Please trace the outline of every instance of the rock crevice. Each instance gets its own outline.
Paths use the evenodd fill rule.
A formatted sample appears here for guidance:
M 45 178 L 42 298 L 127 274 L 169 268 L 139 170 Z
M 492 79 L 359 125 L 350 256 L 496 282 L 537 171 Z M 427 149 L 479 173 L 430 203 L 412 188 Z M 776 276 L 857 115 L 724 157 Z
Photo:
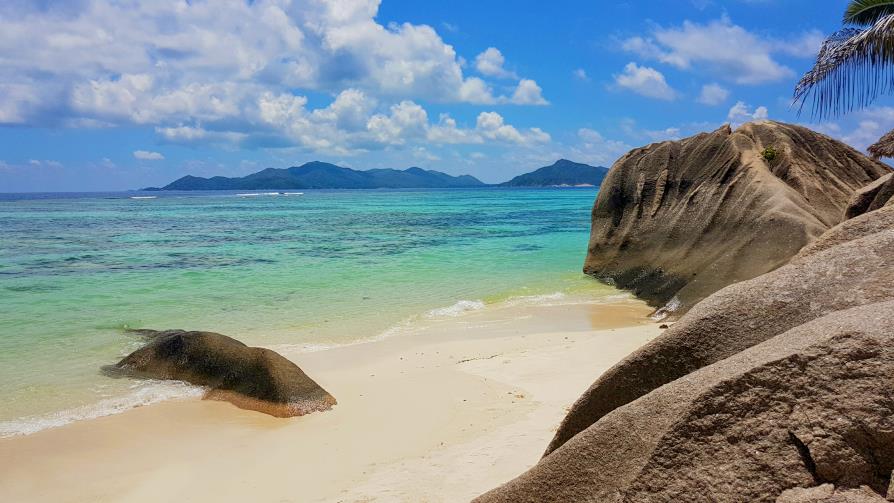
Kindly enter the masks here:
M 810 473 L 817 485 L 825 483 L 817 472 L 816 464 L 811 454 L 809 447 L 792 431 L 788 431 L 789 439 L 796 449 L 804 464 L 805 469 Z

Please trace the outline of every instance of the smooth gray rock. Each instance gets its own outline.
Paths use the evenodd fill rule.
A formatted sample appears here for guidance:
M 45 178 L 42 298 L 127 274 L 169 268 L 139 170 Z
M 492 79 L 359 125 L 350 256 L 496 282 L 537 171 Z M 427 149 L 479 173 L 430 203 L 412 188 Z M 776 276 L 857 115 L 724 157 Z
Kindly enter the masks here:
M 265 348 L 249 347 L 237 340 L 224 335 L 211 332 L 172 330 L 165 331 L 137 330 L 136 332 L 148 338 L 148 343 L 114 365 L 103 368 L 110 375 L 123 375 L 145 378 L 179 380 L 208 387 L 206 398 L 230 401 L 240 407 L 260 411 L 279 417 L 299 416 L 310 412 L 327 410 L 336 404 L 336 400 L 292 362 L 274 351 Z

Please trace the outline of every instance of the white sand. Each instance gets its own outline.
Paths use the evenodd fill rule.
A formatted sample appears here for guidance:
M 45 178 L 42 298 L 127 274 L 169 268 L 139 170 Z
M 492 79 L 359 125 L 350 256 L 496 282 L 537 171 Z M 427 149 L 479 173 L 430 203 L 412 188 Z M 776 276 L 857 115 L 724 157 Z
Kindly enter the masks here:
M 19 437 L 0 440 L 0 501 L 155 501 L 274 501 L 278 502 L 353 501 L 445 502 L 465 501 L 510 479 L 536 463 L 568 407 L 598 375 L 661 331 L 645 317 L 651 310 L 638 301 L 626 300 L 608 305 L 515 307 L 471 313 L 450 320 L 434 322 L 410 335 L 400 335 L 382 341 L 311 353 L 285 353 L 340 401 L 333 410 L 299 418 L 277 419 L 220 402 L 194 400 L 163 403 Z

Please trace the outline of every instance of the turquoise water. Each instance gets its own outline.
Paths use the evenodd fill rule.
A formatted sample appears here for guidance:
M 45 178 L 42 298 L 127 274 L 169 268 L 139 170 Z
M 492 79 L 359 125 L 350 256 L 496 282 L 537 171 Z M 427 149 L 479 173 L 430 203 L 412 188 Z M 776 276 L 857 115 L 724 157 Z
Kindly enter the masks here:
M 140 344 L 122 330 L 127 327 L 200 329 L 222 332 L 254 345 L 292 344 L 312 347 L 347 343 L 379 336 L 403 321 L 422 315 L 449 316 L 519 297 L 555 294 L 588 297 L 607 295 L 612 291 L 581 274 L 595 189 L 472 189 L 468 190 L 307 191 L 302 195 L 241 197 L 233 193 L 154 194 L 156 199 L 131 199 L 132 193 L 29 197 L 0 194 L 0 404 L 0 435 L 22 433 L 96 413 L 96 408 L 121 409 L 185 392 L 173 386 L 148 388 L 146 383 L 110 379 L 98 374 L 98 366 L 111 363 Z

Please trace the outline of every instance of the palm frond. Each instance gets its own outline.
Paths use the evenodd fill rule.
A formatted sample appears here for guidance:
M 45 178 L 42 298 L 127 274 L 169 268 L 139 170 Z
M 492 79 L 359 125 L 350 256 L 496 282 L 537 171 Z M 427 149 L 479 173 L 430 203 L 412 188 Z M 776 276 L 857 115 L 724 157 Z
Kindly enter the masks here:
M 803 112 L 803 107 L 808 100 L 812 101 L 812 116 L 819 119 L 834 116 L 867 106 L 879 96 L 894 90 L 894 14 L 888 14 L 866 29 L 846 28 L 830 36 L 823 44 L 814 67 L 803 76 L 795 88 L 794 103 L 800 102 L 799 113 Z
M 869 26 L 888 14 L 894 14 L 894 0 L 852 0 L 847 7 L 843 19 L 843 23 L 861 26 Z

